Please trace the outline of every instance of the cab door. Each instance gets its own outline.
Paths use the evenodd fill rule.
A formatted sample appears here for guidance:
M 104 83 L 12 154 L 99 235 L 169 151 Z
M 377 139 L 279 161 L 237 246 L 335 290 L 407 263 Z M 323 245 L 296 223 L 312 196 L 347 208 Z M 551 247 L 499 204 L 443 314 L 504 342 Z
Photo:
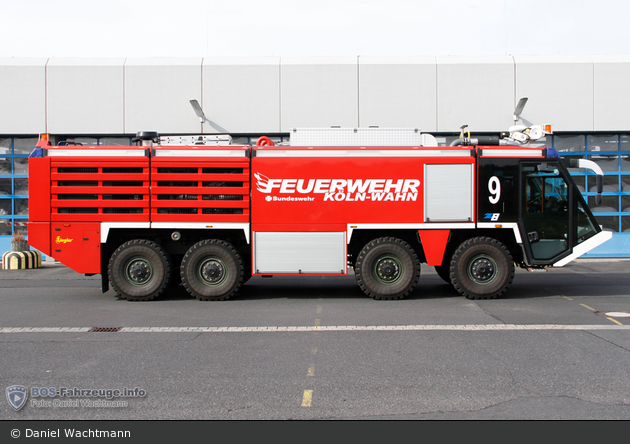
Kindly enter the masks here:
M 573 188 L 567 172 L 558 162 L 546 162 L 525 162 L 521 164 L 521 183 L 520 216 L 521 232 L 525 234 L 523 241 L 530 264 L 535 265 L 546 265 L 551 264 L 563 256 L 571 252 L 575 238 L 572 234 L 573 230 Z

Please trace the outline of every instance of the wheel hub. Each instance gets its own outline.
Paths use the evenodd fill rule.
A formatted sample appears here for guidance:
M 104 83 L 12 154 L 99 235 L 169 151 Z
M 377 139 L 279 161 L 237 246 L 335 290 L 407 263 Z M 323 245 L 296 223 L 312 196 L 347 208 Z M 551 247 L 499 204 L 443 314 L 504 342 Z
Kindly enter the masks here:
M 200 276 L 207 284 L 212 285 L 216 285 L 222 282 L 225 277 L 225 266 L 222 261 L 215 259 L 207 259 L 200 267 Z
M 470 275 L 473 280 L 479 283 L 487 283 L 493 280 L 495 276 L 496 272 L 496 264 L 490 258 L 483 256 L 485 257 L 479 257 L 473 260 L 470 265 L 469 270 Z
M 135 259 L 129 262 L 127 269 L 126 276 L 129 282 L 135 285 L 142 285 L 148 282 L 151 278 L 153 274 L 153 270 L 151 264 L 147 260 L 139 258 L 141 259 Z
M 401 265 L 399 261 L 392 257 L 385 257 L 378 260 L 375 266 L 375 271 L 376 277 L 380 282 L 385 283 L 392 283 L 398 280 L 400 276 L 401 269 Z

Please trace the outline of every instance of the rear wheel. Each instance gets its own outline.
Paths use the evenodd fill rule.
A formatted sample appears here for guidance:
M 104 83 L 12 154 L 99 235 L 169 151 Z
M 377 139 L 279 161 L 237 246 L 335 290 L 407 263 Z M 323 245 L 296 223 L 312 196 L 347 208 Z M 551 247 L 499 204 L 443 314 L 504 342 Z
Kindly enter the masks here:
M 357 257 L 355 268 L 355 275 L 360 288 L 370 297 L 381 300 L 391 300 L 402 299 L 414 290 L 420 277 L 420 264 L 417 254 L 410 245 L 401 239 L 390 237 L 383 237 L 371 241 L 364 246 Z
M 191 247 L 183 257 L 181 265 L 181 281 L 189 293 L 200 300 L 225 300 L 237 293 L 243 282 L 244 268 L 243 261 L 237 250 L 229 243 L 216 239 L 200 241 Z
M 136 239 L 124 243 L 112 254 L 108 266 L 108 273 L 112 287 L 122 298 L 132 301 L 147 301 L 157 298 L 168 285 L 171 277 L 171 270 L 170 259 L 162 247 L 155 242 L 143 239 Z
M 502 243 L 495 239 L 487 237 L 477 237 L 464 241 L 454 253 L 450 265 L 450 278 L 454 287 L 460 294 L 465 296 L 469 299 L 493 299 L 505 293 L 513 281 L 515 269 L 513 259 L 509 251 Z

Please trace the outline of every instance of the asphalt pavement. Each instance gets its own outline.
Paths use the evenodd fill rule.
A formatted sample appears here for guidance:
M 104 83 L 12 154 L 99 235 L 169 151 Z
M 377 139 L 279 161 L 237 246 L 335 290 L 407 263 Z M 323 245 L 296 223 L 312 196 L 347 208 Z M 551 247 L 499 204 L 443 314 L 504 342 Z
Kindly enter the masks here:
M 0 270 L 0 387 L 24 386 L 31 391 L 27 404 L 17 412 L 6 402 L 0 404 L 0 420 L 288 420 L 622 420 L 630 418 L 630 321 L 629 260 L 578 260 L 564 268 L 538 274 L 519 270 L 507 295 L 497 300 L 472 301 L 460 296 L 429 267 L 423 267 L 418 290 L 402 301 L 375 301 L 362 294 L 352 276 L 252 278 L 233 300 L 203 303 L 190 297 L 180 286 L 152 302 L 128 302 L 100 289 L 100 276 L 84 276 L 54 262 L 32 270 Z M 71 389 L 139 389 L 145 396 L 122 396 L 110 399 L 67 391 Z M 41 388 L 55 388 L 55 396 L 42 396 Z M 101 401 L 122 401 L 111 405 Z

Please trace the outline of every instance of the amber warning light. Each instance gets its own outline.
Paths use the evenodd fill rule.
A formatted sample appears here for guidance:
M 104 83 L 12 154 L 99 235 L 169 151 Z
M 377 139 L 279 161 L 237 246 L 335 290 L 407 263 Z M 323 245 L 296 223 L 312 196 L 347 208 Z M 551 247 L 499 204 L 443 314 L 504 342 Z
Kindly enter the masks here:
M 36 148 L 41 148 L 49 146 L 51 146 L 49 134 L 47 133 L 42 133 L 41 135 L 40 133 L 38 144 L 37 142 Z

